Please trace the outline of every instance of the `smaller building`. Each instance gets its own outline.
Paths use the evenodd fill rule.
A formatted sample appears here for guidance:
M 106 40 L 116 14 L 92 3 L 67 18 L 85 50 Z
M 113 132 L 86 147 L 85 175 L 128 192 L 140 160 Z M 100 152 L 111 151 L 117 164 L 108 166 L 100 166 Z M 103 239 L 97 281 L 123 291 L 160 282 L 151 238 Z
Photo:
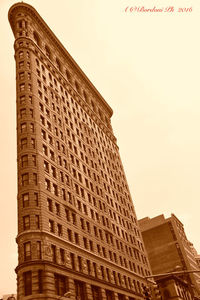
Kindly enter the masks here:
M 180 270 L 187 271 L 195 271 L 181 275 L 177 275 L 175 278 L 172 274 L 167 277 L 166 276 L 156 277 L 156 282 L 162 286 L 161 290 L 163 294 L 163 299 L 172 299 L 169 295 L 173 295 L 173 299 L 187 299 L 187 293 L 191 293 L 193 298 L 200 296 L 200 278 L 199 267 L 198 265 L 191 247 L 191 243 L 187 238 L 184 230 L 184 226 L 178 218 L 173 213 L 170 218 L 165 218 L 164 215 L 160 215 L 151 219 L 149 216 L 138 221 L 142 232 L 142 235 L 152 271 L 152 275 L 170 273 L 176 271 L 178 266 Z

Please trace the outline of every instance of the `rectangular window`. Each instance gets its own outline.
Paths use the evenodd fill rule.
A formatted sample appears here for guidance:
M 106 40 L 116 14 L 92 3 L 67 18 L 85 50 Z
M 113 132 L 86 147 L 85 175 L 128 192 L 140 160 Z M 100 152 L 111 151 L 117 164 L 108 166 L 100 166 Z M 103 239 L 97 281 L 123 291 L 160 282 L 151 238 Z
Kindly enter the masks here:
M 57 262 L 56 255 L 56 246 L 55 245 L 51 245 L 52 256 L 52 260 L 55 264 Z
M 19 78 L 20 80 L 24 80 L 25 76 L 24 72 L 20 72 L 19 74 Z
M 27 186 L 29 183 L 29 174 L 27 173 L 24 174 L 23 173 L 21 177 L 22 181 L 22 186 Z
M 66 283 L 67 279 L 66 281 L 67 278 L 65 276 L 58 274 L 54 274 L 55 282 L 55 290 L 57 295 L 63 296 L 66 292 L 67 282 Z
M 22 140 L 21 138 L 21 149 L 26 149 L 27 147 L 27 138 L 23 138 Z
M 21 158 L 21 163 L 22 167 L 24 167 L 28 166 L 28 155 L 23 155 Z
M 53 209 L 52 200 L 48 198 L 47 201 L 47 206 L 49 211 L 52 212 L 53 212 Z
M 26 272 L 23 273 L 24 291 L 24 295 L 27 296 L 32 294 L 32 272 L 30 271 Z
M 43 293 L 43 270 L 38 270 L 38 292 L 39 294 Z
M 41 241 L 37 241 L 37 258 L 39 259 L 43 258 L 41 256 Z
M 34 193 L 34 199 L 33 197 L 34 205 L 37 206 L 38 206 L 38 193 Z
M 26 216 L 24 216 L 23 219 L 23 229 L 25 230 L 29 230 L 30 228 L 30 216 L 28 215 Z
M 59 236 L 62 236 L 62 225 L 61 224 L 57 224 L 57 231 Z
M 64 249 L 60 248 L 60 258 L 62 263 L 65 263 L 65 253 Z
M 19 89 L 20 87 L 20 92 L 24 91 L 25 89 L 25 83 L 21 83 L 23 84 L 20 84 Z
M 33 184 L 36 185 L 37 185 L 37 174 L 35 173 L 33 173 Z
M 31 259 L 31 243 L 30 242 L 26 242 L 25 244 L 24 242 L 24 261 L 32 260 Z
M 29 207 L 29 194 L 27 193 L 22 195 L 23 208 L 28 207 Z
M 45 180 L 45 186 L 46 190 L 50 191 L 51 189 L 50 184 L 50 180 L 46 179 Z
M 26 100 L 24 95 L 22 96 L 20 96 L 20 104 L 22 105 L 26 103 Z
M 32 155 L 32 160 L 33 166 L 36 166 L 36 155 Z
M 70 253 L 70 257 L 72 269 L 75 270 L 76 270 L 75 266 L 75 262 L 74 253 Z
M 53 220 L 49 220 L 49 228 L 50 232 L 54 233 L 54 221 Z
M 39 229 L 40 228 L 39 215 L 35 215 L 35 225 L 36 229 Z

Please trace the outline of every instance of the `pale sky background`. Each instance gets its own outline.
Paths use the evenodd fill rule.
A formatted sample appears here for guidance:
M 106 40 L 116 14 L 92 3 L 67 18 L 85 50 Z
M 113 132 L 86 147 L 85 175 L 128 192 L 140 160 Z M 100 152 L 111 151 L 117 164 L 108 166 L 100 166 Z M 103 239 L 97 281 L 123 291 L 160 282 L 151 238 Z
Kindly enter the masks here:
M 27 0 L 39 13 L 105 99 L 114 110 L 112 125 L 117 138 L 122 160 L 138 217 L 142 218 L 146 216 L 153 217 L 163 213 L 168 217 L 172 212 L 183 222 L 187 236 L 200 253 L 199 227 L 200 222 L 200 82 L 200 0 L 59 0 Z M 0 139 L 1 143 L 0 174 L 1 199 L 0 204 L 0 295 L 16 292 L 15 268 L 17 264 L 17 250 L 15 239 L 17 232 L 17 216 L 16 187 L 17 179 L 16 166 L 15 67 L 13 43 L 14 39 L 7 16 L 10 6 L 18 1 L 0 0 L 0 93 L 1 97 L 0 122 Z M 125 13 L 126 6 L 153 8 L 163 8 L 174 5 L 175 12 L 171 13 Z M 177 12 L 179 7 L 192 7 L 193 12 L 183 13 Z

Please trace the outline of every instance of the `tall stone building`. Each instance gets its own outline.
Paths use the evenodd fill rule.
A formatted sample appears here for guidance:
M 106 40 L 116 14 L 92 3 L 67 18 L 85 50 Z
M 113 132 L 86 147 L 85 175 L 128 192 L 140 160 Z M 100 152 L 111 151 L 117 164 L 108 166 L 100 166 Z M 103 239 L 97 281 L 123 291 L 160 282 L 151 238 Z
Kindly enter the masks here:
M 139 220 L 139 224 L 141 229 L 144 242 L 147 252 L 151 269 L 153 274 L 160 274 L 168 272 L 181 271 L 183 270 L 188 271 L 200 271 L 194 255 L 193 250 L 191 247 L 191 242 L 187 239 L 182 222 L 173 214 L 169 218 L 165 218 L 164 215 L 160 215 L 151 219 L 147 217 Z M 194 295 L 200 297 L 200 273 L 194 273 L 192 272 L 185 275 L 177 275 L 187 282 L 191 288 L 190 287 L 190 292 Z
M 144 276 L 150 273 L 146 254 L 120 157 L 116 139 L 113 133 L 110 121 L 113 111 L 56 37 L 34 8 L 20 1 L 9 9 L 9 19 L 15 38 L 14 43 L 16 66 L 17 116 L 18 208 L 18 265 L 16 269 L 18 289 L 18 300 L 31 299 L 62 299 L 59 297 L 70 290 L 72 299 L 102 299 L 129 300 L 142 299 L 142 285 L 145 284 Z

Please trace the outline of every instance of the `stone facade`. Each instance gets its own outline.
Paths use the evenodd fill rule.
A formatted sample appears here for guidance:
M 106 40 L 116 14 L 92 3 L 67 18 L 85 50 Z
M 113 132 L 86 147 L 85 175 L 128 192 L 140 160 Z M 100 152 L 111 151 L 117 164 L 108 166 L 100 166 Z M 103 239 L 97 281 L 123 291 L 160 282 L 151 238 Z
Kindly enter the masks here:
M 18 217 L 18 234 L 17 238 L 19 262 L 16 269 L 18 300 L 26 299 L 59 299 L 65 292 L 70 291 L 73 299 L 129 300 L 142 299 L 142 286 L 145 282 L 144 276 L 150 274 L 149 266 L 135 212 L 128 187 L 111 123 L 112 110 L 34 8 L 22 2 L 12 6 L 9 11 L 9 19 L 15 38 L 14 44 L 16 65 L 17 105 Z

